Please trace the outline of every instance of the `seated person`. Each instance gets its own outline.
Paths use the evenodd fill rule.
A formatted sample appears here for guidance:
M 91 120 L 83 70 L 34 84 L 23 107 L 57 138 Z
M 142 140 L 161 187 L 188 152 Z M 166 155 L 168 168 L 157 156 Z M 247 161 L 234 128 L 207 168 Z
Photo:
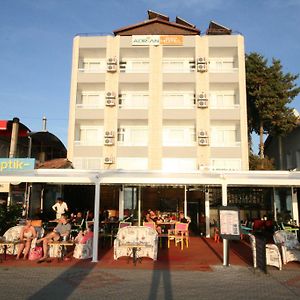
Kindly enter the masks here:
M 157 218 L 153 218 L 153 214 L 151 218 L 151 213 L 148 212 L 145 217 L 144 222 L 147 223 L 154 223 L 156 225 L 156 222 Z M 161 228 L 160 226 L 156 226 L 156 231 L 160 234 L 161 232 Z
M 37 235 L 36 231 L 34 227 L 31 223 L 32 221 L 31 219 L 27 219 L 26 222 L 25 226 L 21 229 L 20 236 L 20 242 L 16 259 L 18 260 L 24 249 L 24 254 L 23 258 L 24 260 L 29 257 L 28 256 L 32 241 Z
M 75 239 L 75 241 L 76 243 L 85 244 L 87 243 L 87 241 L 93 238 L 93 225 L 90 226 L 84 231 L 81 230 Z
M 43 242 L 43 251 L 44 255 L 43 256 L 39 261 L 40 262 L 45 261 L 48 257 L 48 252 L 49 248 L 48 243 L 52 241 L 58 241 L 62 238 L 66 238 L 70 235 L 71 226 L 68 222 L 67 216 L 63 214 L 59 220 L 57 225 L 52 232 L 48 233 L 45 237 L 38 240 L 37 239 L 37 243 Z
M 191 221 L 190 217 L 187 216 L 185 217 L 183 212 L 181 211 L 179 214 L 178 222 L 179 221 L 181 223 L 190 223 Z
M 83 217 L 82 212 L 77 212 L 76 216 L 73 218 L 71 222 L 76 226 L 80 226 L 82 225 Z

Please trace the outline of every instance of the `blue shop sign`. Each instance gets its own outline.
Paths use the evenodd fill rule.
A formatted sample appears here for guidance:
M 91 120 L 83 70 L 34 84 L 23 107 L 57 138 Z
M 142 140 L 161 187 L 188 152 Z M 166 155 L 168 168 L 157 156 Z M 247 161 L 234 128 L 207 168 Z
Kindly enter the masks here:
M 35 159 L 29 158 L 0 158 L 0 173 L 2 173 L 12 171 L 16 171 L 33 170 L 35 166 Z

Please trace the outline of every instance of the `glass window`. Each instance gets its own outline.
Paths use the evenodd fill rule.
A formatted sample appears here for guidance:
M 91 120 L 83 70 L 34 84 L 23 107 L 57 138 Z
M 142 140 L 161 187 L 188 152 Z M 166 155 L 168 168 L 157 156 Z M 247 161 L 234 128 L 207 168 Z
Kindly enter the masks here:
M 144 109 L 148 108 L 149 94 L 148 92 L 122 92 L 121 97 L 119 103 L 121 108 L 130 109 L 130 108 L 135 109 Z
M 211 162 L 211 169 L 215 171 L 225 171 L 223 170 L 231 171 L 235 171 L 241 170 L 241 160 L 239 159 L 229 159 L 225 158 L 223 159 L 212 159 Z
M 196 170 L 196 168 L 197 164 L 195 159 L 189 158 L 163 158 L 162 161 L 162 170 L 167 171 L 191 171 Z
M 164 127 L 163 130 L 163 146 L 191 146 L 195 145 L 195 128 L 193 127 L 188 127 L 184 126 L 184 127 L 171 126 L 169 127 Z
M 211 132 L 211 146 L 216 147 L 225 147 L 223 146 L 231 147 L 238 146 L 240 142 L 238 140 L 238 133 L 237 128 L 229 126 L 227 127 L 223 127 L 219 126 L 221 127 L 212 127 Z
M 194 93 L 192 92 L 180 92 L 176 93 L 172 92 L 164 92 L 163 97 L 163 107 L 166 109 L 190 108 L 194 108 Z
M 103 140 L 103 127 L 91 126 L 81 126 L 79 130 L 79 140 L 76 142 L 79 143 L 81 145 L 97 145 L 102 144 Z
M 122 145 L 127 146 L 147 146 L 148 144 L 148 128 L 144 126 L 127 126 L 118 129 L 118 140 Z
M 77 103 L 77 107 L 88 108 L 95 108 L 104 107 L 104 93 L 102 92 L 82 92 L 82 93 L 79 99 L 80 99 L 79 103 Z

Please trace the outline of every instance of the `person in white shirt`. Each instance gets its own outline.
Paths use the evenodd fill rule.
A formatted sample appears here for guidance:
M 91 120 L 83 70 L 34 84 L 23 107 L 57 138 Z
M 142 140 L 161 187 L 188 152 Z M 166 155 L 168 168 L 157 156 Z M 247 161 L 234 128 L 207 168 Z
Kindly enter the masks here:
M 66 203 L 66 201 L 65 203 L 61 197 L 58 197 L 57 200 L 56 204 L 53 205 L 52 208 L 56 213 L 56 218 L 57 220 L 61 218 L 61 216 L 67 212 L 68 211 L 68 207 Z

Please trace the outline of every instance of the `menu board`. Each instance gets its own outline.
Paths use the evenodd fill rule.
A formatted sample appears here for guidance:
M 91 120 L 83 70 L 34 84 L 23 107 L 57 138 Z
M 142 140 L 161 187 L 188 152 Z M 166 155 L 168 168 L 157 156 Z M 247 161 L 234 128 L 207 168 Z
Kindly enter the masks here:
M 220 236 L 224 239 L 229 239 L 233 240 L 236 239 L 240 239 L 240 226 L 239 209 L 235 207 L 231 207 L 223 206 L 219 208 L 219 216 L 220 232 Z

